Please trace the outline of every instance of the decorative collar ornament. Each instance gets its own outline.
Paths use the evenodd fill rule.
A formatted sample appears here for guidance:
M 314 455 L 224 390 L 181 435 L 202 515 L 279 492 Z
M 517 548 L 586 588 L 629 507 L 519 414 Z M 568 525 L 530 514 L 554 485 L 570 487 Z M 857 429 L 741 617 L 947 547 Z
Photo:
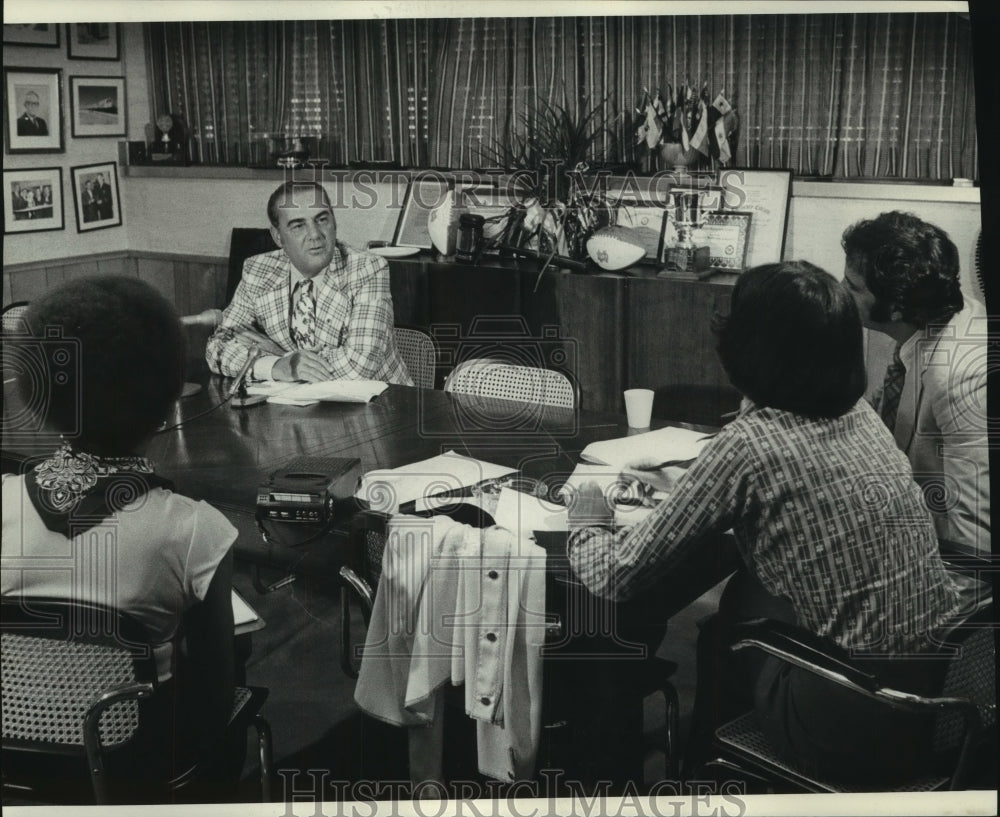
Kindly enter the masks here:
M 69 536 L 75 535 L 100 523 L 157 487 L 172 488 L 170 481 L 157 476 L 149 460 L 140 456 L 100 457 L 86 452 L 76 451 L 68 444 L 63 444 L 47 459 L 25 474 L 25 483 L 30 500 L 49 530 Z

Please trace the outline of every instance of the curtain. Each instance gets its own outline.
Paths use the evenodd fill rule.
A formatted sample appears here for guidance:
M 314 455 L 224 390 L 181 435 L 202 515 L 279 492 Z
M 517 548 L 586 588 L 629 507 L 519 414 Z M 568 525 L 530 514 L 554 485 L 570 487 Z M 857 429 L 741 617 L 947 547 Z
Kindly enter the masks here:
M 574 114 L 597 108 L 595 152 L 611 162 L 635 162 L 641 150 L 635 143 L 642 96 L 684 84 L 725 96 L 739 115 L 732 166 L 791 169 L 799 175 L 912 179 L 978 178 L 970 31 L 967 15 L 948 13 L 713 16 L 484 18 L 348 21 L 186 23 L 149 23 L 146 32 L 153 111 L 179 114 L 190 128 L 193 157 L 208 163 L 269 164 L 275 135 L 315 139 L 314 154 L 336 164 L 391 162 L 405 167 L 480 168 L 494 165 L 499 148 L 530 132 L 541 102 L 560 106 Z

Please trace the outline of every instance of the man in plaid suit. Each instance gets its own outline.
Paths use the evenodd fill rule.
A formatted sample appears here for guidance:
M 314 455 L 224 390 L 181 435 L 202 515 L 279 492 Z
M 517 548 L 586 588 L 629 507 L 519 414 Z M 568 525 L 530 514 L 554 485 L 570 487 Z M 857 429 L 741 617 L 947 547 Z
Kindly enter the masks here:
M 340 378 L 380 380 L 412 386 L 410 375 L 395 346 L 393 330 L 394 317 L 387 263 L 383 258 L 351 249 L 336 240 L 336 223 L 330 201 L 323 187 L 315 182 L 289 181 L 280 186 L 270 197 L 267 208 L 273 238 L 279 250 L 250 257 L 245 263 L 241 280 L 205 350 L 210 370 L 231 377 L 239 373 L 256 347 L 261 354 L 252 367 L 255 378 L 314 382 Z

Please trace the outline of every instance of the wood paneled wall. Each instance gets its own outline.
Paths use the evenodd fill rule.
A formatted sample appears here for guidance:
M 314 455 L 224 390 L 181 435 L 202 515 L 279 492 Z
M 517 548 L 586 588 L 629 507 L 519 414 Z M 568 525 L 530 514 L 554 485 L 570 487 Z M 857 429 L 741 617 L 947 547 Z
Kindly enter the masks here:
M 50 288 L 73 278 L 97 275 L 115 275 L 136 276 L 152 285 L 172 303 L 182 315 L 196 313 L 208 308 L 221 308 L 225 306 L 225 296 L 228 259 L 221 258 L 121 251 L 111 253 L 59 259 L 5 267 L 3 271 L 3 304 L 33 300 Z

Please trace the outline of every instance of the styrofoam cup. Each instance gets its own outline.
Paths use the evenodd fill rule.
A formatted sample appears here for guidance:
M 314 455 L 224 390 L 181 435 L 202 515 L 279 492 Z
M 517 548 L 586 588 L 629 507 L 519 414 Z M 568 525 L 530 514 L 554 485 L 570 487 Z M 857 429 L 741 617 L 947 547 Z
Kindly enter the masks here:
M 624 390 L 624 396 L 628 425 L 633 428 L 648 428 L 650 425 L 654 391 L 650 389 L 637 388 Z

